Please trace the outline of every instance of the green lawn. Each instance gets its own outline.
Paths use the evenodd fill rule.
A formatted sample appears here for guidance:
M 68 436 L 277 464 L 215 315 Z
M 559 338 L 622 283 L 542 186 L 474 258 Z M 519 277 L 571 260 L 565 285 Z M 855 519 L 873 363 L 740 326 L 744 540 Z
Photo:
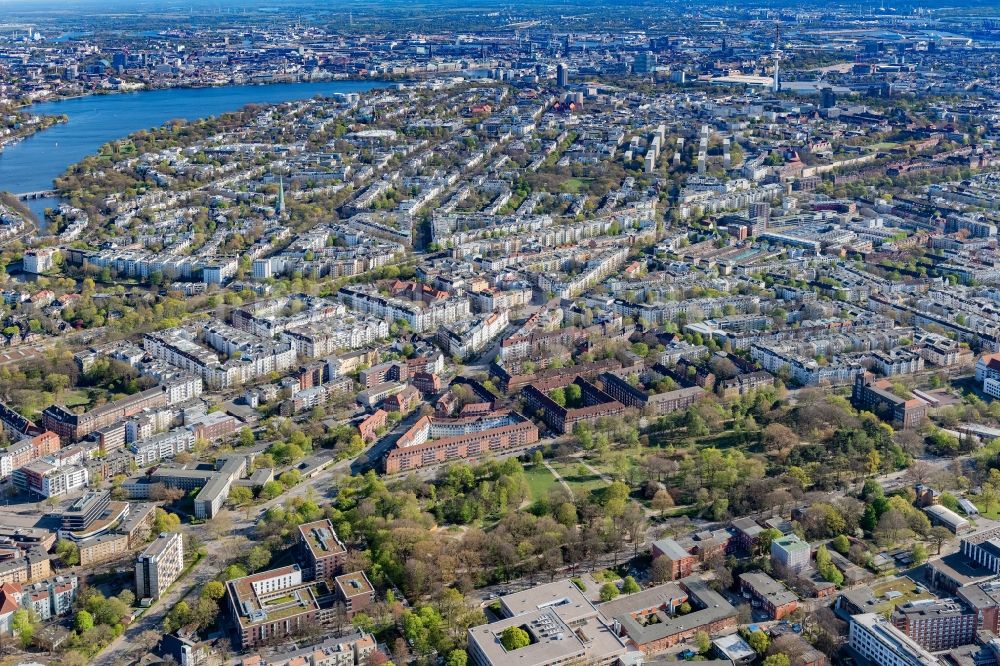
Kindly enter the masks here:
M 1000 505 L 993 505 L 989 508 L 992 510 L 987 511 L 986 504 L 977 497 L 975 498 L 970 498 L 980 512 L 981 517 L 993 520 L 1000 520 Z
M 930 593 L 925 591 L 920 593 L 916 592 L 917 583 L 910 579 L 905 577 L 891 579 L 872 585 L 872 591 L 878 603 L 874 612 L 884 613 L 890 611 L 896 606 L 915 600 L 928 599 L 934 596 Z M 884 595 L 890 591 L 898 592 L 903 595 L 891 600 L 884 599 Z
M 570 486 L 575 494 L 582 497 L 604 488 L 607 485 L 599 476 L 588 471 L 579 470 L 579 463 L 573 462 L 566 463 L 562 462 L 552 462 L 552 466 L 563 478 Z
M 572 177 L 565 181 L 560 185 L 560 189 L 564 192 L 572 194 L 577 194 L 582 189 L 589 186 L 589 180 Z
M 66 407 L 72 407 L 90 404 L 90 400 L 87 391 L 81 390 L 68 390 L 62 393 L 63 403 Z
M 755 445 L 759 438 L 759 432 L 755 432 L 740 434 L 731 430 L 725 430 L 720 433 L 702 438 L 697 441 L 698 446 L 704 448 L 711 448 L 725 449 L 734 447 L 739 448 Z
M 534 465 L 525 470 L 525 474 L 530 488 L 533 499 L 537 500 L 546 498 L 551 488 L 557 486 L 557 481 L 550 471 L 544 465 Z

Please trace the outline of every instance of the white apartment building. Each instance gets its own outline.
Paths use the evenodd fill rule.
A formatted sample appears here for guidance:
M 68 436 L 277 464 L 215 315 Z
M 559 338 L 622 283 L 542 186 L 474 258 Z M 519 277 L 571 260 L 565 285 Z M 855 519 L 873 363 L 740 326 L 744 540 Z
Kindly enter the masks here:
M 939 666 L 939 660 L 893 625 L 881 615 L 876 613 L 867 613 L 852 616 L 850 625 L 849 638 L 849 646 L 861 656 L 877 666 Z

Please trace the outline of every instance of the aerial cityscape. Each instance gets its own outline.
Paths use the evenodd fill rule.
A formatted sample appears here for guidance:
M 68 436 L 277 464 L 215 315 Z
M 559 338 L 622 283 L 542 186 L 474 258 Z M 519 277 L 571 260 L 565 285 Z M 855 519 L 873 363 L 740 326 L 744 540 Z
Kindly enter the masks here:
M 0 0 L 0 666 L 683 666 L 999 666 L 1000 646 L 1000 5 L 985 1 L 657 3 L 646 0 L 543 3 L 266 0 Z

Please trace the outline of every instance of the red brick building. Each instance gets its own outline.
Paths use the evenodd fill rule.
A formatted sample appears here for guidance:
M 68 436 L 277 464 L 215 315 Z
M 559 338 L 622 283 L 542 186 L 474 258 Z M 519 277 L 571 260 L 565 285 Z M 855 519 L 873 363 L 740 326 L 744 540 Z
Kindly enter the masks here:
M 534 385 L 525 386 L 522 390 L 526 405 L 540 415 L 547 425 L 558 433 L 572 432 L 576 424 L 581 422 L 592 424 L 602 418 L 617 416 L 624 413 L 626 407 L 583 377 L 577 377 L 572 383 L 580 386 L 583 405 L 578 407 L 566 408 L 553 401 L 548 395 Z
M 359 423 L 358 427 L 360 435 L 365 442 L 374 442 L 378 437 L 377 432 L 382 428 L 386 426 L 387 420 L 387 412 L 379 408 L 375 413 L 371 414 Z
M 165 406 L 168 402 L 168 395 L 160 386 L 102 405 L 82 414 L 77 414 L 60 405 L 51 405 L 43 411 L 42 420 L 43 427 L 54 432 L 62 439 L 70 441 L 78 441 L 90 433 L 137 414 L 145 409 Z
M 677 580 L 691 575 L 698 561 L 698 557 L 684 549 L 676 540 L 667 538 L 656 541 L 651 545 L 652 560 L 663 557 L 671 564 L 671 580 Z
M 407 386 L 400 392 L 390 396 L 385 399 L 384 404 L 385 409 L 391 412 L 399 412 L 405 414 L 413 410 L 421 402 L 421 395 L 419 391 L 412 386 Z
M 339 601 L 344 603 L 347 619 L 351 618 L 356 614 L 365 610 L 375 601 L 375 591 L 362 570 L 335 577 L 335 589 Z
M 759 607 L 767 613 L 771 619 L 778 620 L 788 616 L 798 608 L 798 597 L 781 583 L 760 572 L 740 574 L 740 590 L 751 599 L 754 605 Z
M 412 377 L 412 383 L 415 388 L 424 394 L 431 393 L 435 393 L 439 391 L 441 387 L 441 381 L 439 376 L 435 373 L 423 372 L 415 372 Z
M 386 456 L 385 469 L 387 475 L 460 459 L 476 459 L 485 454 L 498 454 L 531 445 L 538 441 L 538 429 L 532 422 L 513 412 L 495 412 L 487 415 L 467 418 L 422 417 L 405 433 L 399 438 L 394 449 Z
M 306 565 L 307 573 L 311 570 L 312 578 L 320 580 L 330 578 L 340 572 L 347 555 L 347 550 L 336 534 L 332 523 L 328 518 L 300 525 L 298 529 L 298 537 L 303 559 Z
M 648 655 L 657 654 L 693 637 L 702 630 L 710 635 L 730 633 L 737 629 L 737 611 L 726 599 L 712 589 L 696 575 L 681 580 L 663 584 L 601 604 L 598 609 L 613 621 L 613 625 L 630 646 Z M 677 611 L 684 602 L 692 605 L 692 611 L 684 616 Z

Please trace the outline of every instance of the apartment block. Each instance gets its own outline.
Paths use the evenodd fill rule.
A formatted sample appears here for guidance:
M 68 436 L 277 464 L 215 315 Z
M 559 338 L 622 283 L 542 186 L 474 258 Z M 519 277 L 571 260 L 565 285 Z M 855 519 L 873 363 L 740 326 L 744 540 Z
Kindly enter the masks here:
M 301 525 L 298 529 L 300 547 L 306 570 L 311 572 L 314 579 L 326 579 L 331 578 L 340 571 L 347 554 L 346 548 L 337 535 L 329 518 Z
M 158 599 L 179 576 L 184 569 L 184 557 L 183 538 L 180 533 L 163 533 L 138 556 L 135 568 L 136 598 L 141 599 Z
M 261 572 L 226 582 L 228 611 L 235 624 L 243 649 L 253 648 L 298 634 L 329 621 L 332 617 L 332 610 L 326 605 L 321 606 L 320 600 L 332 597 L 323 581 L 304 582 L 301 570 L 298 565 L 290 565 L 282 568 Z
M 974 642 L 977 628 L 977 614 L 974 610 L 954 601 L 931 599 L 913 601 L 896 606 L 890 619 L 894 626 L 929 651 L 936 652 L 951 649 Z
M 391 474 L 461 459 L 475 460 L 484 455 L 497 454 L 530 446 L 538 441 L 538 429 L 531 421 L 514 412 L 494 412 L 479 416 L 454 418 L 434 417 L 422 417 L 400 438 L 385 459 L 386 474 Z
M 894 626 L 878 613 L 866 613 L 852 616 L 850 624 L 848 645 L 853 651 L 876 666 L 939 666 L 941 662 L 929 652 Z
M 927 418 L 929 406 L 927 402 L 917 397 L 908 398 L 894 394 L 890 380 L 875 380 L 871 373 L 864 373 L 856 377 L 852 394 L 852 403 L 857 409 L 871 411 L 897 428 L 906 429 L 918 428 Z
M 373 587 L 362 570 L 349 573 L 335 577 L 334 586 L 339 601 L 343 603 L 346 615 L 350 618 L 369 607 L 375 600 L 375 592 Z

